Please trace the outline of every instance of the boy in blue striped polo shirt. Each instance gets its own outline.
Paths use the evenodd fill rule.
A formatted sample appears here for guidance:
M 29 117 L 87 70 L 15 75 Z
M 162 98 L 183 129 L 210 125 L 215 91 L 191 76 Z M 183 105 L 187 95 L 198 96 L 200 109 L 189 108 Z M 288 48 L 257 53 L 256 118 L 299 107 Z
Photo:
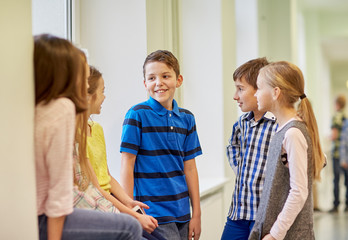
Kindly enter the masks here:
M 137 200 L 150 206 L 146 213 L 155 217 L 159 225 L 157 229 L 159 233 L 167 239 L 188 239 L 188 236 L 194 236 L 194 239 L 199 239 L 201 228 L 201 215 L 199 193 L 198 175 L 195 162 L 195 157 L 202 154 L 193 114 L 189 111 L 179 107 L 174 99 L 174 95 L 176 88 L 180 87 L 183 81 L 178 62 L 174 55 L 168 51 L 158 50 L 148 55 L 143 65 L 144 85 L 150 97 L 147 101 L 133 106 L 127 113 L 124 120 L 121 144 L 121 182 L 126 192 Z M 192 206 L 192 218 L 190 214 L 190 201 Z
M 269 143 L 272 136 L 275 132 L 277 128 L 276 120 L 272 113 L 259 111 L 255 94 L 257 90 L 257 77 L 260 69 L 269 64 L 266 58 L 257 58 L 249 61 L 237 68 L 233 75 L 236 88 L 236 92 L 234 97 L 242 111 L 247 113 L 243 114 L 233 126 L 232 133 L 227 150 L 227 156 L 230 164 L 236 176 L 235 187 L 230 208 L 224 230 L 221 239 L 224 240 L 239 240 L 248 239 L 251 230 L 254 224 L 257 210 L 262 192 L 265 176 L 264 174 Z

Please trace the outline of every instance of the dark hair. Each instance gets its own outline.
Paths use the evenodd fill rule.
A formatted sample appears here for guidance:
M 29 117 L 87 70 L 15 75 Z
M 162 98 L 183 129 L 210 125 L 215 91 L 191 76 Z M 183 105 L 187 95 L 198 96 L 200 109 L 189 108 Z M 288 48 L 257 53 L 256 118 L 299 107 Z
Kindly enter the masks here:
M 265 66 L 269 64 L 269 63 L 265 57 L 261 58 L 259 58 L 251 60 L 243 64 L 236 69 L 233 75 L 233 77 L 234 81 L 235 81 L 244 77 L 247 83 L 254 87 L 254 89 L 257 89 L 257 79 L 259 72 L 260 69 Z
M 177 59 L 170 51 L 164 50 L 158 50 L 154 52 L 153 52 L 146 57 L 143 67 L 143 74 L 145 79 L 145 68 L 148 63 L 153 62 L 160 62 L 164 63 L 169 67 L 173 69 L 176 74 L 176 76 L 177 78 L 180 74 L 180 68 L 179 63 Z
M 92 95 L 95 94 L 96 91 L 99 85 L 99 81 L 98 81 L 102 76 L 102 75 L 99 70 L 92 66 L 90 66 L 90 75 L 88 79 L 89 86 L 88 90 L 88 94 Z
M 84 66 L 86 62 L 85 58 L 81 57 L 81 52 L 67 40 L 48 34 L 34 36 L 34 68 L 35 90 L 35 103 L 37 104 L 41 102 L 47 103 L 54 99 L 61 97 L 68 97 L 75 105 L 77 113 L 85 111 L 88 107 L 87 99 L 84 95 L 81 89 L 83 84 L 85 73 L 85 68 Z

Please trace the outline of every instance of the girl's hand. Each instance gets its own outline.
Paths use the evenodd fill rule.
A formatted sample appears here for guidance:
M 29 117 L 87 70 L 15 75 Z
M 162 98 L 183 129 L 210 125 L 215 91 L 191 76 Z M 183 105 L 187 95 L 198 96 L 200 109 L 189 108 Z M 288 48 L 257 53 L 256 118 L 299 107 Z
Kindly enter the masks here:
M 193 238 L 194 240 L 198 240 L 200 238 L 201 230 L 201 219 L 198 217 L 192 217 L 189 223 L 189 232 L 188 239 L 191 240 Z
M 146 208 L 144 209 L 149 209 L 149 206 L 141 202 L 134 200 L 133 200 L 130 205 L 130 208 L 135 208 L 133 207 L 138 206 L 143 209 Z
M 158 223 L 156 219 L 151 216 L 144 214 L 137 214 L 137 219 L 140 223 L 142 225 L 143 229 L 149 233 L 151 233 L 158 227 Z
M 275 238 L 270 235 L 272 234 L 268 234 L 261 240 L 277 240 Z

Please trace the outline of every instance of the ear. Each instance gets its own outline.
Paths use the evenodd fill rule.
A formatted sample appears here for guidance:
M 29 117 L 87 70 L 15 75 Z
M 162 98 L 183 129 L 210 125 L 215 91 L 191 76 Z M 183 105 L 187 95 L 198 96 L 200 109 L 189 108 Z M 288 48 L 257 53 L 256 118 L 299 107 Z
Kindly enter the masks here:
M 279 87 L 275 87 L 274 89 L 273 87 L 273 91 L 272 95 L 274 100 L 278 100 L 279 97 L 281 93 L 281 89 Z
M 146 80 L 144 78 L 143 82 L 146 89 L 147 87 Z
M 183 82 L 183 76 L 181 75 L 179 75 L 177 80 L 176 87 L 177 88 L 181 86 Z

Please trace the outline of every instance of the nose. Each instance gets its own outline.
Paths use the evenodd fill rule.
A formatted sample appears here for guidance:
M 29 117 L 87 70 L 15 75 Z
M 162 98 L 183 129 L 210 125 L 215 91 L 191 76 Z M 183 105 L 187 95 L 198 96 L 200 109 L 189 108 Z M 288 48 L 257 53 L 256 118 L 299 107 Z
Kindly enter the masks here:
M 234 100 L 238 100 L 239 98 L 238 94 L 237 93 L 236 91 L 233 97 Z
M 156 78 L 156 83 L 157 87 L 158 85 L 162 85 L 163 83 L 163 79 L 161 77 L 157 77 L 159 78 Z

